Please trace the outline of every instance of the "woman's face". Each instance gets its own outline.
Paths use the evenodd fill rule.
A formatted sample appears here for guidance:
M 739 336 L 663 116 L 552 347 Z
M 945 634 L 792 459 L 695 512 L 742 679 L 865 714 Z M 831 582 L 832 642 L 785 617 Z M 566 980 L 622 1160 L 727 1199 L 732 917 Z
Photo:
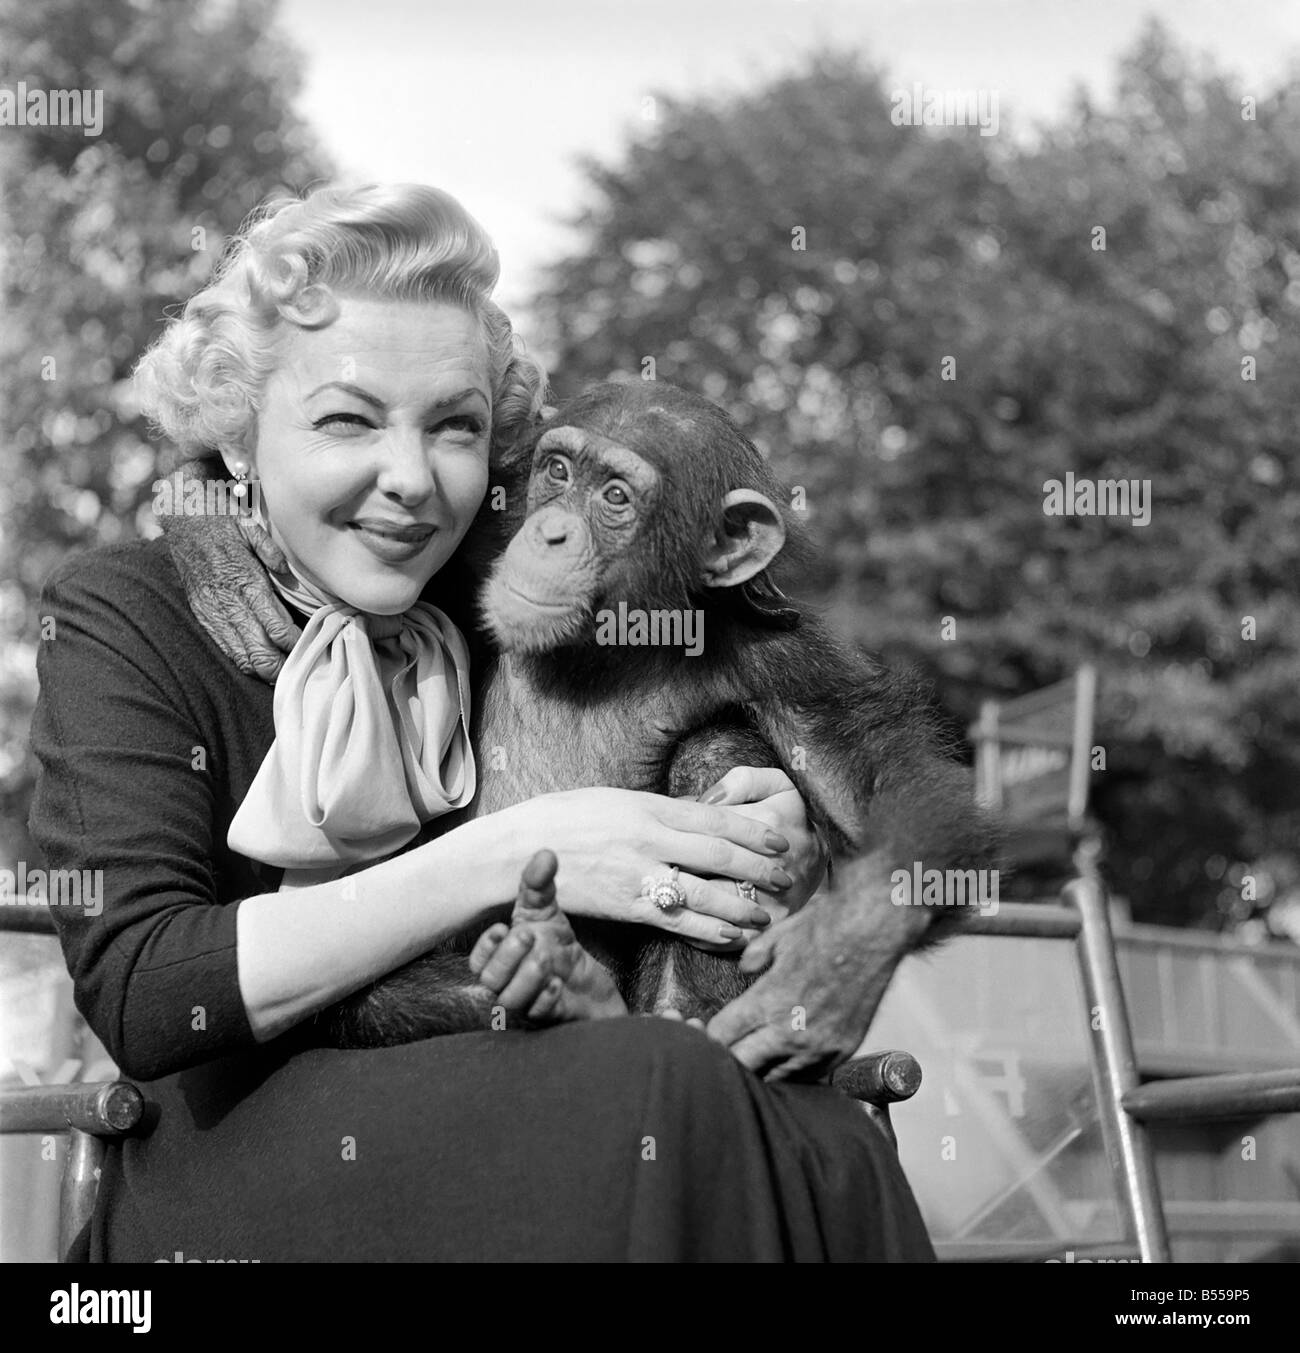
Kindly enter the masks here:
M 455 305 L 341 295 L 335 321 L 316 330 L 285 323 L 278 364 L 263 390 L 252 459 L 272 533 L 300 575 L 362 611 L 392 615 L 408 609 L 462 540 L 487 490 L 491 402 L 488 352 L 475 317 Z

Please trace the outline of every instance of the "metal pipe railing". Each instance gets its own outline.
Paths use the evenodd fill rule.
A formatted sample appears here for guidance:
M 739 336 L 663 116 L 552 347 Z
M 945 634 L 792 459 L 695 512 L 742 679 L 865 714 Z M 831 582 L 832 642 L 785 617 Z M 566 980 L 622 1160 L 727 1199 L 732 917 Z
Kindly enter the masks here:
M 1300 1067 L 1291 1070 L 1199 1076 L 1141 1085 L 1123 1094 L 1122 1105 L 1128 1114 L 1141 1121 L 1191 1122 L 1300 1111 Z

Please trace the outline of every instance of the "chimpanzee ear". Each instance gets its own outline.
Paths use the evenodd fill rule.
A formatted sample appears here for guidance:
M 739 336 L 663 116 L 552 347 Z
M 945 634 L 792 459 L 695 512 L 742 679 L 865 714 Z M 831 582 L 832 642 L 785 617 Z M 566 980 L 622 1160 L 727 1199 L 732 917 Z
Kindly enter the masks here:
M 734 587 L 749 581 L 768 567 L 784 546 L 787 531 L 781 513 L 767 496 L 752 490 L 736 489 L 724 495 L 720 521 L 713 540 L 706 548 L 703 562 L 704 584 L 710 587 Z

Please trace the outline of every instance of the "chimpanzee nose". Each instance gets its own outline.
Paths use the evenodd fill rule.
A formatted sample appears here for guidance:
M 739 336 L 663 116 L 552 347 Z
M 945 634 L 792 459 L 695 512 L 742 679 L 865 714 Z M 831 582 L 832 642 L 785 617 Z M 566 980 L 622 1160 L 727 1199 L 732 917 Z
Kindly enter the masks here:
M 538 524 L 543 540 L 550 545 L 561 545 L 567 540 L 570 530 L 570 522 L 567 514 L 557 512 L 546 514 Z

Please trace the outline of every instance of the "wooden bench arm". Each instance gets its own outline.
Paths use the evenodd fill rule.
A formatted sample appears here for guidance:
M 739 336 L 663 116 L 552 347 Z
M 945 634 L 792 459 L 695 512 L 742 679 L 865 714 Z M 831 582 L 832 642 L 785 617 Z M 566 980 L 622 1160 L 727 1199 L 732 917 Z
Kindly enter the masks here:
M 922 1081 L 922 1070 L 916 1059 L 906 1052 L 894 1050 L 874 1053 L 845 1062 L 832 1074 L 831 1084 L 850 1098 L 881 1108 L 909 1099 L 915 1094 Z

